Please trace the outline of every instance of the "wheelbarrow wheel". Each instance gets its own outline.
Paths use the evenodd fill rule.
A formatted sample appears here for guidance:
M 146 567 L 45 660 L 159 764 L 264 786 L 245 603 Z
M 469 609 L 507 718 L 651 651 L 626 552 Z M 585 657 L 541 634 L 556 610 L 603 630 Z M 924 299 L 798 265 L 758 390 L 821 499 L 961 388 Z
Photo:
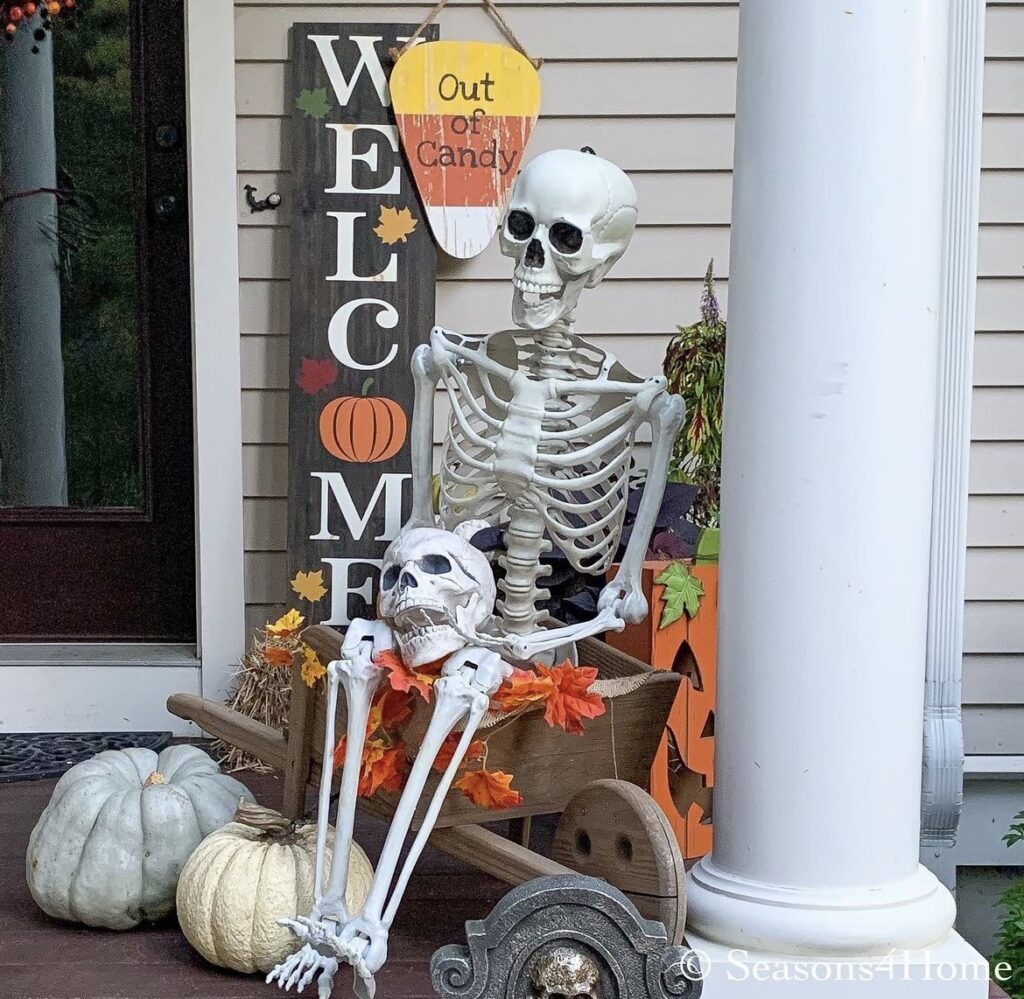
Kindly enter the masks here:
M 643 789 L 624 781 L 607 779 L 593 782 L 574 795 L 563 813 L 555 834 L 552 859 L 583 874 L 602 878 L 621 890 L 645 918 L 658 920 L 665 925 L 670 943 L 677 944 L 682 940 L 686 914 L 684 865 L 678 844 L 668 821 L 655 801 Z

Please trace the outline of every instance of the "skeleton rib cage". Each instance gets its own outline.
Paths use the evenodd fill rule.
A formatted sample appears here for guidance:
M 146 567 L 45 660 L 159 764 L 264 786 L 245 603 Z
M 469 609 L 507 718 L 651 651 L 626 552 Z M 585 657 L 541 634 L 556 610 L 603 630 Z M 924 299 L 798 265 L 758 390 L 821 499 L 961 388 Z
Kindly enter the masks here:
M 485 337 L 470 337 L 435 329 L 431 341 L 451 407 L 441 466 L 441 519 L 449 529 L 468 519 L 481 519 L 496 527 L 506 525 L 517 511 L 532 511 L 542 519 L 544 528 L 575 569 L 591 574 L 604 573 L 615 557 L 626 509 L 629 477 L 636 432 L 647 415 L 639 397 L 647 387 L 660 386 L 662 379 L 644 380 L 628 373 L 614 359 L 581 339 L 558 330 L 534 334 L 506 331 Z

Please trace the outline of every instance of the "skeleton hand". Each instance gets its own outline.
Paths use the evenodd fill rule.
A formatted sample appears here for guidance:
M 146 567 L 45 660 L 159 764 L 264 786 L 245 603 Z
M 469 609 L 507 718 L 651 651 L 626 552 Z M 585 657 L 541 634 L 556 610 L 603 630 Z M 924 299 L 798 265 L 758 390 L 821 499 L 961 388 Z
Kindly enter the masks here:
M 648 603 L 642 591 L 640 580 L 620 573 L 602 589 L 598 599 L 598 611 L 611 610 L 620 618 L 628 623 L 636 623 L 645 619 L 648 613 Z
M 266 977 L 267 984 L 272 984 L 276 981 L 286 992 L 294 986 L 299 993 L 319 974 L 318 989 L 320 999 L 329 999 L 333 985 L 333 977 L 339 966 L 335 943 L 337 938 L 326 923 L 313 917 L 299 917 L 295 919 L 280 919 L 279 923 L 289 928 L 304 944 L 300 949 L 275 967 Z

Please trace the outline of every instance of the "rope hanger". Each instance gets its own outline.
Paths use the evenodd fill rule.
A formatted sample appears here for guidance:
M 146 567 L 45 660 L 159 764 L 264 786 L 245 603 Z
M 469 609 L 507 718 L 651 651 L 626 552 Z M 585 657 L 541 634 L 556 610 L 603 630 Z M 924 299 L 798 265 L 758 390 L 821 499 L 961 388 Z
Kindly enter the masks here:
M 509 44 L 533 65 L 535 69 L 540 69 L 544 59 L 531 57 L 517 37 L 498 9 L 494 0 L 481 0 L 486 11 L 497 26 Z M 393 61 L 397 61 L 417 40 L 425 29 L 436 20 L 450 0 L 439 0 L 410 37 L 401 48 L 390 48 L 389 53 Z

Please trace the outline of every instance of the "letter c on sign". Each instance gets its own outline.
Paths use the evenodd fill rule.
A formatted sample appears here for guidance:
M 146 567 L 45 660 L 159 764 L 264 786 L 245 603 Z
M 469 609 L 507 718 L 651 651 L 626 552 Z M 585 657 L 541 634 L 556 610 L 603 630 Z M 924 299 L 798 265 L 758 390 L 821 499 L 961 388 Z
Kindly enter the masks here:
M 393 361 L 398 351 L 397 344 L 393 343 L 390 350 L 384 359 L 374 364 L 363 364 L 354 359 L 350 353 L 348 340 L 349 322 L 354 311 L 362 305 L 379 306 L 375 319 L 377 325 L 383 329 L 393 329 L 398 325 L 399 315 L 393 305 L 381 300 L 369 298 L 361 298 L 346 303 L 336 311 L 330 322 L 328 329 L 329 344 L 332 352 L 339 362 L 349 367 L 360 370 L 376 370 L 384 367 Z

